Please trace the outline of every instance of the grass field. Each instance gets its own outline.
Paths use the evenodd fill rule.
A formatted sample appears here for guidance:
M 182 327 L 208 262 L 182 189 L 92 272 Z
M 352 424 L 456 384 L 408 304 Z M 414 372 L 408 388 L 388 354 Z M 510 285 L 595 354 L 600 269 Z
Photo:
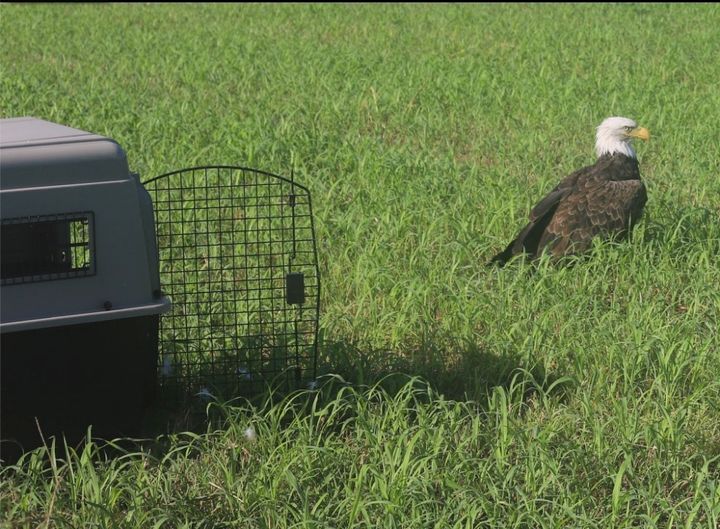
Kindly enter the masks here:
M 222 421 L 205 434 L 177 433 L 160 442 L 164 450 L 107 458 L 94 443 L 77 452 L 58 446 L 29 453 L 19 465 L 0 469 L 0 527 L 250 527 L 625 528 L 720 527 L 720 187 L 720 7 L 716 5 L 206 5 L 0 6 L 0 114 L 4 117 L 31 115 L 114 137 L 126 150 L 131 167 L 146 177 L 201 163 L 237 164 L 295 176 L 312 190 L 323 282 L 320 363 L 321 389 L 292 395 L 272 404 L 256 403 L 212 408 Z M 519 230 L 530 206 L 564 175 L 593 161 L 594 127 L 611 114 L 631 117 L 652 131 L 651 141 L 636 148 L 649 195 L 646 214 L 631 242 L 599 245 L 573 268 L 521 265 L 496 271 L 482 265 Z

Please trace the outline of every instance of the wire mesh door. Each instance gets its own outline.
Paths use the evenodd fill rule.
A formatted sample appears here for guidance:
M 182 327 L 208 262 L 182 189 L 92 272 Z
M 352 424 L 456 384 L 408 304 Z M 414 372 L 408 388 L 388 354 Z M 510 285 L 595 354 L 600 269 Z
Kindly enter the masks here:
M 305 377 L 315 377 L 320 285 L 310 195 L 306 188 L 286 178 L 256 170 L 238 167 L 214 166 L 180 170 L 153 178 L 144 184 L 153 199 L 162 290 L 172 301 L 172 310 L 161 318 L 158 367 L 162 396 L 176 399 L 205 392 L 224 398 L 250 394 L 268 385 L 296 385 Z

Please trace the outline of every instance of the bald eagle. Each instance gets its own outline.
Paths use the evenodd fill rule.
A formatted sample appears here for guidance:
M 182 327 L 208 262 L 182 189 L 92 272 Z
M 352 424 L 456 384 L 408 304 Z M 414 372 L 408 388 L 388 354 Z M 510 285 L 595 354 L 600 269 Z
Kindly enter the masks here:
M 640 216 L 647 199 L 646 189 L 640 178 L 638 162 L 631 142 L 635 137 L 647 141 L 650 133 L 631 119 L 620 117 L 606 118 L 597 128 L 596 143 L 597 162 L 593 165 L 578 169 L 564 179 L 532 208 L 529 217 L 530 221 L 509 244 L 506 249 L 495 256 L 488 265 L 502 265 L 515 256 L 526 252 L 534 260 L 545 250 L 555 257 L 580 253 L 588 249 L 594 237 L 623 237 L 629 233 Z

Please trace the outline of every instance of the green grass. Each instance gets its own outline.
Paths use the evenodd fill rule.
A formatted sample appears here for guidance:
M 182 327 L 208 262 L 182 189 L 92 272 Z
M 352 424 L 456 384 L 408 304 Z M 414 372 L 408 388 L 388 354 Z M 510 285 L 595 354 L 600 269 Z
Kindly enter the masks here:
M 0 114 L 4 117 L 31 115 L 111 136 L 126 149 L 131 167 L 145 177 L 188 166 L 212 163 L 238 164 L 295 176 L 312 190 L 323 281 L 320 360 L 323 372 L 342 374 L 349 386 L 332 377 L 322 391 L 299 393 L 267 405 L 247 403 L 213 409 L 221 418 L 204 435 L 180 433 L 160 441 L 152 453 L 106 458 L 93 443 L 76 453 L 59 446 L 27 455 L 19 466 L 0 469 L 0 527 L 673 527 L 714 529 L 720 525 L 720 170 L 719 9 L 717 5 L 637 5 L 585 5 L 13 6 L 0 7 Z M 530 206 L 568 172 L 593 160 L 594 127 L 608 115 L 630 116 L 651 130 L 652 141 L 637 148 L 649 195 L 645 217 L 631 242 L 599 245 L 573 268 L 518 266 L 496 271 L 482 265 L 519 230 Z M 424 377 L 425 382 L 382 375 L 398 371 Z M 250 425 L 258 435 L 254 442 L 243 434 Z

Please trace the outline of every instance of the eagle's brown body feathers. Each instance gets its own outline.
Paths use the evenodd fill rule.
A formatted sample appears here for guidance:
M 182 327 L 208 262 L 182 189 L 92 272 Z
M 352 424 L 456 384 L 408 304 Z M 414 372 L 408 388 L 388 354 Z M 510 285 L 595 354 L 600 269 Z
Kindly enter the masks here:
M 491 260 L 491 264 L 504 265 L 510 258 L 526 252 L 532 258 L 538 257 L 544 250 L 556 257 L 583 252 L 589 248 L 594 237 L 622 237 L 628 234 L 640 216 L 647 199 L 646 189 L 640 178 L 638 163 L 636 158 L 617 153 L 600 156 L 595 164 L 575 171 L 563 180 L 530 211 L 530 221 L 504 251 L 498 254 Z

